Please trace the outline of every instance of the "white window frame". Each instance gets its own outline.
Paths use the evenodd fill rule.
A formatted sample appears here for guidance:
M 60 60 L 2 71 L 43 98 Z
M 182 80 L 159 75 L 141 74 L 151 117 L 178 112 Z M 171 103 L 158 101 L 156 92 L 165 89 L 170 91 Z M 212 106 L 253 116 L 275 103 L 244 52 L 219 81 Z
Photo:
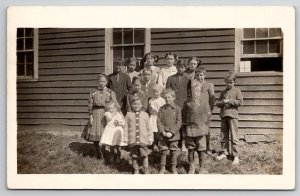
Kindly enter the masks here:
M 34 57 L 33 64 L 33 76 L 17 76 L 17 80 L 20 81 L 34 81 L 38 80 L 38 57 L 39 37 L 39 33 L 38 28 L 34 28 L 33 31 L 33 59 Z M 17 70 L 17 66 L 16 64 L 16 68 Z M 17 53 L 16 56 L 17 58 Z
M 113 71 L 113 29 L 111 28 L 106 28 L 105 31 L 105 74 L 111 74 Z M 149 28 L 145 28 L 145 41 L 144 50 L 144 54 L 150 52 L 151 50 L 151 29 Z
M 241 58 L 251 58 L 270 57 L 279 57 L 283 56 L 283 42 L 281 42 L 280 51 L 280 52 L 278 55 L 277 53 L 271 54 L 273 53 L 267 54 L 243 54 L 243 49 L 242 40 L 246 40 L 244 39 L 243 38 L 243 28 L 236 28 L 235 31 L 235 59 L 234 68 L 235 72 L 239 73 L 243 75 L 258 75 L 256 74 L 263 75 L 268 75 L 272 74 L 277 75 L 282 75 L 284 74 L 280 72 L 270 71 L 265 71 L 259 72 L 255 71 L 247 72 L 240 72 L 240 68 Z M 264 39 L 267 40 L 271 40 L 269 39 Z M 260 39 L 255 39 L 258 40 Z

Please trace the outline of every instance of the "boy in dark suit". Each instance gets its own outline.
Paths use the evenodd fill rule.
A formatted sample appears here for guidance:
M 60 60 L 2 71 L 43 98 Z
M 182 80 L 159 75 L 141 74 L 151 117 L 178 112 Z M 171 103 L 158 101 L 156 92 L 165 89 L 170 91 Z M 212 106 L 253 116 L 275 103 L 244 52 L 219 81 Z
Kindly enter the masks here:
M 128 91 L 131 89 L 131 85 L 132 86 L 130 77 L 125 73 L 121 72 L 124 67 L 124 65 L 121 59 L 119 58 L 117 58 L 113 60 L 113 73 L 108 76 L 108 87 L 116 93 L 116 97 L 119 104 L 121 108 L 121 110 L 124 116 L 126 113 L 126 99 Z
M 191 94 L 190 89 L 191 91 L 191 82 L 189 78 L 187 77 L 185 73 L 187 65 L 185 61 L 183 60 L 178 60 L 177 65 L 176 63 L 177 73 L 171 76 L 167 79 L 166 88 L 174 90 L 176 95 L 175 104 L 182 108 L 185 102 Z M 184 128 L 183 126 L 180 130 L 181 134 L 181 138 L 179 146 L 180 146 L 182 151 L 187 152 L 187 149 L 185 145 L 184 134 Z

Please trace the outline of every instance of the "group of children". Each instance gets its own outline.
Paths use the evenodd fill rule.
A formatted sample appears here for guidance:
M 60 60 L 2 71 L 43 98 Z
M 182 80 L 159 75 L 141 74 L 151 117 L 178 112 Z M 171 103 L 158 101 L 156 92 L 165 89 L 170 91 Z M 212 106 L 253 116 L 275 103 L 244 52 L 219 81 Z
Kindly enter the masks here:
M 122 60 L 118 58 L 113 60 L 113 73 L 108 76 L 100 73 L 97 80 L 99 87 L 90 92 L 89 107 L 90 120 L 88 128 L 84 131 L 83 136 L 86 140 L 94 142 L 96 154 L 99 159 L 103 158 L 107 164 L 118 164 L 121 160 L 121 146 L 127 146 L 132 160 L 133 173 L 137 175 L 140 171 L 139 163 L 142 163 L 142 173 L 148 174 L 148 158 L 150 150 L 160 153 L 160 174 L 165 174 L 167 155 L 171 155 L 171 172 L 177 175 L 177 160 L 180 150 L 188 152 L 189 174 L 195 174 L 194 157 L 196 151 L 198 153 L 200 169 L 198 173 L 206 173 L 204 164 L 206 153 L 210 153 L 210 141 L 209 120 L 215 105 L 221 108 L 221 146 L 222 150 L 216 158 L 218 160 L 233 156 L 233 164 L 239 164 L 238 151 L 238 107 L 242 105 L 243 98 L 240 90 L 235 85 L 236 73 L 230 70 L 225 76 L 226 89 L 222 91 L 220 98 L 216 99 L 213 84 L 205 81 L 206 71 L 198 57 L 192 57 L 187 61 L 179 59 L 174 53 L 167 53 L 165 57 L 167 66 L 160 68 L 153 64 L 158 61 L 158 56 L 154 56 L 151 52 L 146 54 L 142 60 L 143 69 L 136 71 L 137 58 L 130 58 L 125 61 L 126 71 Z

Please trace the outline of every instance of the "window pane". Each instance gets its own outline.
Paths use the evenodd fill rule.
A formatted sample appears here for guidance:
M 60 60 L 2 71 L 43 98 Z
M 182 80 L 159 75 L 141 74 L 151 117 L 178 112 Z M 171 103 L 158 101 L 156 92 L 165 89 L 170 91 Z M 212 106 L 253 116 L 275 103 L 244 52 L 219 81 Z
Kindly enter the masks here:
M 30 52 L 26 53 L 26 64 L 31 63 L 33 63 L 33 52 Z
M 243 44 L 243 54 L 254 54 L 254 41 L 244 41 Z
M 28 37 L 33 37 L 33 28 L 25 28 L 25 36 Z
M 244 38 L 255 38 L 255 28 L 244 28 L 243 31 Z
M 122 32 L 116 31 L 114 31 L 113 34 L 113 44 L 122 44 Z
M 134 56 L 137 57 L 141 57 L 142 58 L 144 54 L 144 46 L 137 46 L 133 49 L 136 50 L 133 52 L 135 52 Z
M 17 31 L 17 37 L 24 37 L 24 29 L 22 28 L 18 28 Z
M 17 53 L 17 63 L 20 64 L 25 63 L 25 53 L 19 53 L 21 52 Z
M 113 58 L 117 58 L 118 57 L 122 58 L 122 48 L 120 47 L 117 47 L 113 48 Z
M 144 43 L 144 39 L 145 35 L 144 36 L 145 33 L 144 32 L 146 31 L 142 30 L 135 30 L 134 33 L 134 42 L 137 43 Z
M 24 64 L 17 64 L 17 76 L 24 76 L 25 74 Z
M 269 53 L 280 53 L 280 44 L 281 40 L 269 40 Z
M 257 28 L 256 31 L 256 38 L 264 38 L 268 37 L 268 28 Z
M 133 30 L 131 29 L 126 29 L 128 30 L 124 30 L 124 42 L 125 44 L 129 44 L 133 43 Z
M 33 49 L 33 38 L 26 38 L 25 41 L 25 49 Z
M 280 37 L 281 35 L 281 28 L 270 28 L 269 31 L 269 37 Z
M 23 39 L 17 39 L 17 50 L 23 50 L 24 48 L 24 43 L 23 45 L 24 41 Z
M 33 76 L 33 64 L 26 64 L 26 76 Z
M 268 41 L 266 40 L 258 40 L 260 41 L 256 41 L 256 54 L 267 54 L 268 52 Z
M 124 58 L 128 58 L 133 57 L 133 47 L 129 46 L 131 47 L 124 47 Z

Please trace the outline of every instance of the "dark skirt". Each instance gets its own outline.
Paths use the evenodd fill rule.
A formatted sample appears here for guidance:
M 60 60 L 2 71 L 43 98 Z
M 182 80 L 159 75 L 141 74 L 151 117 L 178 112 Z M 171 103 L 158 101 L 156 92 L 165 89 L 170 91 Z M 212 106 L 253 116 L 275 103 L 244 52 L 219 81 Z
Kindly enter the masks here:
M 104 112 L 105 112 L 104 108 L 100 108 L 102 109 L 93 109 L 93 122 L 91 125 L 89 121 L 84 130 L 82 134 L 82 136 L 85 140 L 93 142 L 96 141 L 100 141 L 102 135 L 104 130 L 105 124 L 106 126 L 106 121 L 104 116 Z

